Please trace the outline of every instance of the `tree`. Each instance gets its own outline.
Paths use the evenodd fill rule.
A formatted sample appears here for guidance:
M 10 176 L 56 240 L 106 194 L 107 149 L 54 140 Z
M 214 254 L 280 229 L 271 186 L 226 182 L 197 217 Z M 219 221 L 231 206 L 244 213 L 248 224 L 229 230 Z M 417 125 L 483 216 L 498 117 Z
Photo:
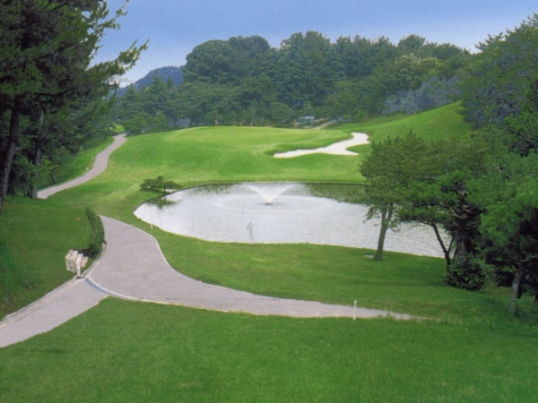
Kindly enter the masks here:
M 167 190 L 179 190 L 183 188 L 181 185 L 173 181 L 165 181 L 163 176 L 159 176 L 155 179 L 146 179 L 140 186 L 141 190 L 146 191 L 162 191 L 163 194 L 167 194 Z
M 511 283 L 510 311 L 516 314 L 517 300 L 521 297 L 525 283 L 534 293 L 536 302 L 538 302 L 538 187 L 536 180 L 538 173 L 538 154 L 533 153 L 525 158 L 514 153 L 507 154 L 502 162 L 502 168 L 491 170 L 481 195 L 486 208 L 480 227 L 483 233 L 482 247 L 484 257 L 487 263 L 497 268 L 497 280 L 500 285 L 507 285 Z
M 0 213 L 7 193 L 12 165 L 20 143 L 21 124 L 37 110 L 45 114 L 52 114 L 69 105 L 79 106 L 106 95 L 113 86 L 111 79 L 116 75 L 122 74 L 135 63 L 145 46 L 137 47 L 133 45 L 114 60 L 90 66 L 91 60 L 98 48 L 98 44 L 107 29 L 118 28 L 117 19 L 125 13 L 123 6 L 113 18 L 107 19 L 109 12 L 105 0 L 75 0 L 67 2 L 39 0 L 21 0 L 17 1 L 4 1 L 0 7 L 0 33 L 3 39 L 0 45 L 0 63 L 2 67 L 0 74 L 0 117 L 7 120 L 7 134 L 3 137 L 0 164 Z
M 521 106 L 522 110 L 520 114 L 516 116 L 512 115 L 505 118 L 504 122 L 509 134 L 508 138 L 509 142 L 508 145 L 511 150 L 523 156 L 527 155 L 538 150 L 538 74 L 535 74 L 526 93 L 526 97 Z
M 308 102 L 314 106 L 321 106 L 326 95 L 330 93 L 338 76 L 337 71 L 333 67 L 335 60 L 329 39 L 323 37 L 319 32 L 309 31 L 305 34 L 297 33 L 283 41 L 278 56 L 278 71 L 279 79 L 277 85 L 277 91 L 281 100 L 290 106 L 301 107 Z
M 389 226 L 404 221 L 418 222 L 432 227 L 444 254 L 449 275 L 452 263 L 469 264 L 468 258 L 475 253 L 479 221 L 482 207 L 470 198 L 471 184 L 474 179 L 484 174 L 489 147 L 481 141 L 460 141 L 456 139 L 447 139 L 428 142 L 411 133 L 403 137 L 372 144 L 372 154 L 362 163 L 361 172 L 366 178 L 366 193 L 370 207 L 369 216 L 381 215 L 382 219 L 377 258 L 381 258 L 384 236 Z M 442 236 L 444 230 L 449 236 L 449 240 Z M 454 285 L 465 286 L 456 279 Z
M 217 84 L 238 85 L 246 78 L 259 76 L 264 73 L 270 50 L 270 46 L 264 38 L 257 36 L 250 37 L 233 37 L 228 40 L 211 40 L 195 47 L 187 57 L 187 63 L 183 70 L 185 82 L 200 82 Z
M 426 157 L 427 165 L 431 167 L 429 174 L 423 179 L 413 182 L 412 191 L 407 194 L 407 199 L 399 212 L 400 220 L 413 221 L 429 225 L 433 228 L 445 256 L 447 271 L 446 281 L 452 286 L 468 289 L 480 289 L 486 278 L 481 266 L 475 264 L 474 260 L 477 254 L 477 245 L 480 235 L 479 231 L 480 219 L 485 207 L 474 196 L 476 191 L 473 185 L 478 180 L 484 177 L 489 167 L 492 149 L 489 145 L 479 139 L 465 140 L 452 138 L 433 141 L 429 144 L 428 156 Z M 444 240 L 440 233 L 442 229 L 449 237 Z
M 418 54 L 426 42 L 426 39 L 420 36 L 412 34 L 404 38 L 399 41 L 397 46 L 400 51 L 404 54 Z
M 477 128 L 488 124 L 502 124 L 507 116 L 517 116 L 521 113 L 527 91 L 534 75 L 538 69 L 538 59 L 536 55 L 538 51 L 538 14 L 535 14 L 514 30 L 500 35 L 490 37 L 478 47 L 481 52 L 475 55 L 462 83 L 464 114 L 466 120 L 473 123 Z
M 361 165 L 360 169 L 361 173 L 366 179 L 365 192 L 369 207 L 368 218 L 381 215 L 381 226 L 375 260 L 381 260 L 383 251 L 386 232 L 390 226 L 397 226 L 399 218 L 398 211 L 405 203 L 413 181 L 428 176 L 431 168 L 424 164 L 419 164 L 420 160 L 416 155 L 426 156 L 428 146 L 422 138 L 410 133 L 406 137 L 393 139 L 389 138 L 379 143 L 372 143 L 372 152 Z

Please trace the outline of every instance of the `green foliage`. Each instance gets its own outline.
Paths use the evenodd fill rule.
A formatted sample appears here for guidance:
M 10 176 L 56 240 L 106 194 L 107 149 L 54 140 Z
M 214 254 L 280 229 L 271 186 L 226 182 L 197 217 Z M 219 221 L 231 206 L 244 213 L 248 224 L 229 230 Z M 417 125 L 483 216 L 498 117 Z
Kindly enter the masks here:
M 523 156 L 525 156 L 532 152 L 538 152 L 538 74 L 535 74 L 527 90 L 525 99 L 521 106 L 522 112 L 516 116 L 512 115 L 507 117 L 504 121 L 507 130 L 510 136 L 506 136 L 508 141 L 506 143 L 509 149 Z
M 383 113 L 388 114 L 399 112 L 404 112 L 408 114 L 416 113 L 423 110 L 448 104 L 456 100 L 461 96 L 461 92 L 457 86 L 457 80 L 455 77 L 450 79 L 443 78 L 441 79 L 435 76 L 421 83 L 420 88 L 413 90 L 403 90 L 386 98 Z
M 491 36 L 479 46 L 480 52 L 474 58 L 465 78 L 462 82 L 463 102 L 465 117 L 477 127 L 489 124 L 503 124 L 505 119 L 511 115 L 517 116 L 521 113 L 527 91 L 538 68 L 538 59 L 536 55 L 538 48 L 538 15 L 536 14 L 513 30 L 496 36 Z
M 131 118 L 122 122 L 122 124 L 125 129 L 126 133 L 130 135 L 135 135 L 142 134 L 148 132 L 149 128 L 150 128 L 151 116 L 144 112 L 142 112 L 135 115 Z
M 503 170 L 491 170 L 486 179 L 490 186 L 483 185 L 481 196 L 485 201 L 486 209 L 480 228 L 483 235 L 483 251 L 487 262 L 497 268 L 498 283 L 506 284 L 507 280 L 512 282 L 512 308 L 515 312 L 515 300 L 521 297 L 525 283 L 534 295 L 538 297 L 538 256 L 536 252 L 538 248 L 538 187 L 535 180 L 538 175 L 538 156 L 535 152 L 526 157 L 508 153 L 502 161 Z
M 165 181 L 163 176 L 159 176 L 155 179 L 145 179 L 143 183 L 140 186 L 141 190 L 146 191 L 162 191 L 162 193 L 166 193 L 170 190 L 179 190 L 183 188 L 182 186 L 178 184 L 173 181 Z
M 472 257 L 465 257 L 455 260 L 449 265 L 445 279 L 446 283 L 451 286 L 458 288 L 475 291 L 483 288 L 487 279 L 487 273 L 483 262 L 471 256 Z
M 429 142 L 411 133 L 405 137 L 372 144 L 372 152 L 361 165 L 361 172 L 367 180 L 366 186 L 371 217 L 380 213 L 384 216 L 389 212 L 394 212 L 394 220 L 418 222 L 429 225 L 434 229 L 444 253 L 448 271 L 455 260 L 461 268 L 471 261 L 463 256 L 476 254 L 479 220 L 484 207 L 472 198 L 472 182 L 485 175 L 490 148 L 487 144 L 478 140 L 441 139 Z M 467 281 L 463 276 L 454 275 L 451 279 L 451 284 L 459 279 Z M 449 239 L 443 238 L 441 228 L 448 233 Z M 381 230 L 392 223 L 382 223 Z
M 292 126 L 294 120 L 301 116 L 312 115 L 319 119 L 361 119 L 367 115 L 381 112 L 388 97 L 417 90 L 425 80 L 429 83 L 414 99 L 412 113 L 448 102 L 452 79 L 467 62 L 470 54 L 452 45 L 429 43 L 422 38 L 411 35 L 398 46 L 393 45 L 386 37 L 373 40 L 362 38 L 340 38 L 334 43 L 317 31 L 292 34 L 278 49 L 271 48 L 266 40 L 260 37 L 233 37 L 227 40 L 212 40 L 195 47 L 187 57 L 187 64 L 182 69 L 186 80 L 179 86 L 165 85 L 157 75 L 147 87 L 139 90 L 131 86 L 119 100 L 115 113 L 119 122 L 129 121 L 142 112 L 155 116 L 160 111 L 166 116 L 170 127 L 178 127 L 178 119 L 189 119 L 193 125 L 263 125 Z M 437 76 L 437 83 L 430 82 Z
M 92 230 L 90 234 L 89 241 L 88 252 L 89 250 L 89 257 L 93 259 L 99 257 L 102 251 L 103 245 L 105 242 L 105 234 L 103 225 L 98 215 L 90 208 L 86 208 L 85 213 L 90 223 Z
M 145 46 L 132 46 L 112 61 L 92 64 L 92 60 L 103 36 L 107 30 L 117 28 L 117 19 L 125 13 L 122 7 L 113 18 L 108 18 L 109 11 L 106 2 L 95 0 L 79 0 L 57 5 L 49 2 L 37 1 L 11 2 L 3 3 L 0 9 L 1 16 L 0 35 L 4 40 L 0 43 L 1 66 L 0 77 L 0 116 L 2 131 L 0 145 L 0 212 L 9 187 L 16 188 L 20 183 L 10 184 L 13 161 L 24 157 L 35 166 L 34 173 L 39 173 L 39 165 L 45 156 L 54 163 L 54 150 L 82 143 L 85 135 L 92 136 L 109 128 L 109 122 L 102 123 L 110 107 L 109 94 L 115 87 L 111 79 L 122 74 L 135 63 Z M 36 180 L 27 173 L 24 180 L 33 184 L 32 194 L 36 194 Z

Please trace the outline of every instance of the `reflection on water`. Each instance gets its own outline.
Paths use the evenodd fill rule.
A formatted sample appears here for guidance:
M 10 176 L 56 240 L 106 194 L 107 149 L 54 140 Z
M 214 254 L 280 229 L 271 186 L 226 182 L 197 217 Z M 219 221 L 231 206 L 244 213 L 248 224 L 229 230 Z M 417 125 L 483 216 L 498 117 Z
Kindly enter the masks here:
M 366 221 L 367 206 L 340 202 L 329 198 L 311 196 L 305 184 L 251 184 L 194 188 L 181 191 L 164 197 L 160 202 L 145 203 L 135 211 L 135 215 L 142 220 L 169 232 L 211 241 L 249 243 L 303 243 L 335 245 L 376 249 L 379 231 L 378 219 Z M 397 232 L 389 230 L 385 242 L 385 250 L 432 256 L 442 256 L 440 247 L 431 228 L 418 225 L 402 225 Z

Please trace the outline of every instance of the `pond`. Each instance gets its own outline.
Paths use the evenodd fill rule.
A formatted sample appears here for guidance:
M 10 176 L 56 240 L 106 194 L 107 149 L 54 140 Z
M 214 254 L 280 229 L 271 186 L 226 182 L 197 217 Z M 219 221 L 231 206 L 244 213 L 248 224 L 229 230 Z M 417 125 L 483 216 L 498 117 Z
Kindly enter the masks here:
M 363 205 L 337 201 L 332 198 L 313 196 L 306 185 L 297 183 L 246 183 L 234 185 L 199 187 L 180 191 L 143 204 L 137 208 L 134 214 L 140 219 L 168 232 L 215 242 L 258 243 L 300 243 L 334 245 L 350 247 L 376 249 L 379 232 L 379 219 L 365 220 L 368 208 Z M 431 228 L 426 226 L 405 224 L 399 227 L 398 231 L 389 230 L 386 237 L 385 250 L 421 255 L 442 257 L 441 249 Z

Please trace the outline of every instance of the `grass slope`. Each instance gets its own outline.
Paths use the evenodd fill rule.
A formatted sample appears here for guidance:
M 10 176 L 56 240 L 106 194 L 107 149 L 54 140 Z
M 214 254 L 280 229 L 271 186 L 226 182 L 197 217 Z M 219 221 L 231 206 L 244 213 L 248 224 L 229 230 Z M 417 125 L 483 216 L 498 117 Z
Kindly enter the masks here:
M 0 223 L 0 285 L 1 289 L 0 306 L 0 312 L 5 313 L 13 311 L 34 301 L 71 278 L 72 274 L 66 271 L 64 258 L 69 248 L 82 249 L 86 248 L 91 229 L 82 208 L 59 207 L 41 201 L 17 200 L 8 202 L 5 206 Z

